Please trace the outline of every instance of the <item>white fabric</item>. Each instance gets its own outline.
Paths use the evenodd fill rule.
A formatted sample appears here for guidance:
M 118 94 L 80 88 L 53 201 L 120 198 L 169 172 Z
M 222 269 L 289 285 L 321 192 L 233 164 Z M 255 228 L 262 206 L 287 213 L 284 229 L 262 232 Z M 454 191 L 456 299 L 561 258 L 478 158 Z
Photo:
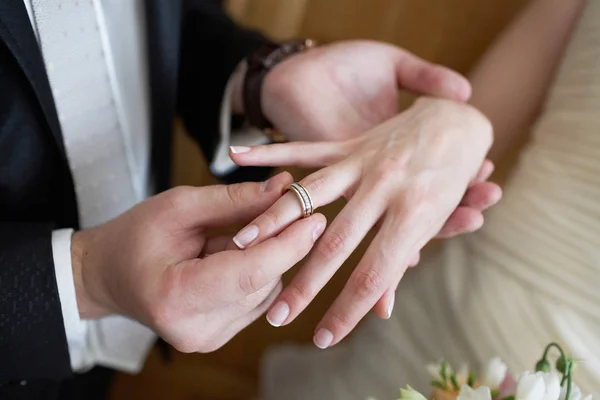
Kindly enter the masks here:
M 429 394 L 429 377 L 424 365 L 444 357 L 457 367 L 465 361 L 476 367 L 496 356 L 504 358 L 515 373 L 533 369 L 545 345 L 553 341 L 560 343 L 579 361 L 575 379 L 584 392 L 600 395 L 600 112 L 600 1 L 589 1 L 569 48 L 544 112 L 535 128 L 534 135 L 507 187 L 502 202 L 487 214 L 485 227 L 478 233 L 447 242 L 441 251 L 427 258 L 402 281 L 397 293 L 395 310 L 390 322 L 371 318 L 347 341 L 326 352 L 304 346 L 273 348 L 263 363 L 263 393 L 265 399 L 298 399 L 363 400 L 370 396 L 383 400 L 396 398 L 400 387 L 408 384 Z
M 215 153 L 215 156 L 210 166 L 211 172 L 217 176 L 223 176 L 233 171 L 237 166 L 229 156 L 229 146 L 251 146 L 265 144 L 269 143 L 269 138 L 260 130 L 250 127 L 244 127 L 237 131 L 231 133 L 231 95 L 233 84 L 232 79 L 227 84 L 222 103 L 220 122 L 220 141 Z
M 93 227 L 115 217 L 143 199 L 147 195 L 149 154 L 147 76 L 144 50 L 143 2 L 134 2 L 59 0 L 33 0 L 30 5 L 60 122 L 67 155 L 75 184 L 81 228 Z M 57 273 L 61 277 L 59 291 L 69 346 L 72 368 L 76 371 L 83 371 L 97 364 L 136 373 L 141 368 L 143 359 L 156 337 L 148 328 L 123 317 L 113 317 L 99 320 L 83 321 L 79 319 L 72 279 L 66 279 L 70 266 L 70 236 L 57 232 L 53 237 L 53 247 Z M 112 33 L 108 31 L 104 12 L 110 12 Z M 140 345 L 132 347 L 132 341 Z M 122 57 L 129 54 L 136 57 Z

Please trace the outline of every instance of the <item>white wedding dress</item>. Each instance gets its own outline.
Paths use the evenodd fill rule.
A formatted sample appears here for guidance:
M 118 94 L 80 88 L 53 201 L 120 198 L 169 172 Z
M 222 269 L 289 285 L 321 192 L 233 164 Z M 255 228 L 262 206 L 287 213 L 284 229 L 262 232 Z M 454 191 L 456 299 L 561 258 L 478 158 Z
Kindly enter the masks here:
M 263 400 L 364 400 L 370 396 L 383 400 L 397 399 L 400 387 L 408 384 L 429 394 L 429 377 L 424 366 L 443 357 L 455 365 L 465 362 L 478 366 L 496 356 L 503 358 L 514 372 L 533 369 L 546 344 L 553 341 L 561 343 L 580 362 L 575 379 L 584 392 L 600 395 L 600 0 L 590 0 L 575 32 L 543 114 L 536 125 L 533 136 L 507 186 L 503 201 L 487 214 L 485 227 L 479 232 L 446 242 L 441 251 L 425 260 L 408 274 L 398 289 L 394 314 L 389 322 L 372 317 L 350 338 L 326 352 L 307 345 L 278 347 L 267 353 L 262 366 Z

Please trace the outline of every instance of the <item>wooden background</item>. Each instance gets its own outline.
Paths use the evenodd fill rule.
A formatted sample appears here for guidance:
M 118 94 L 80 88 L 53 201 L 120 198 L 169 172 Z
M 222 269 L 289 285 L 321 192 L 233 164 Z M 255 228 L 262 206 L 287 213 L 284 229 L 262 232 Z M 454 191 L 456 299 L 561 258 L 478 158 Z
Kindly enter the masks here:
M 446 65 L 466 74 L 494 38 L 528 0 L 238 0 L 229 0 L 228 7 L 233 17 L 241 23 L 261 30 L 275 39 L 295 37 L 312 37 L 322 43 L 353 38 L 368 38 L 395 43 L 429 60 Z M 115 400 L 134 399 L 171 399 L 228 400 L 249 399 L 256 394 L 259 358 L 267 346 L 284 341 L 311 341 L 314 327 L 343 285 L 350 272 L 364 250 L 364 244 L 355 253 L 315 302 L 295 323 L 285 328 L 272 328 L 262 319 L 243 332 L 224 348 L 212 354 L 204 355 L 189 355 L 175 354 L 170 364 L 165 365 L 154 350 L 151 354 L 143 372 L 137 376 L 119 375 L 111 392 L 111 398 Z M 175 158 L 174 179 L 176 184 L 203 185 L 214 183 L 195 144 L 183 134 L 178 125 L 175 141 Z M 342 205 L 335 204 L 323 210 L 330 221 Z M 306 171 L 293 170 L 293 174 L 300 178 Z

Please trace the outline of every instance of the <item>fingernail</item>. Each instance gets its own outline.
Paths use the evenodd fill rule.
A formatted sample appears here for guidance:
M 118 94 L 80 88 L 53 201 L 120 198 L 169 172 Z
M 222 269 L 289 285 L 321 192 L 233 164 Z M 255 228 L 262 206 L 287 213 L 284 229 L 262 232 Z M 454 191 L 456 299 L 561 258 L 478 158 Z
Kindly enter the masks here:
M 290 309 L 287 303 L 280 301 L 273 306 L 266 316 L 267 320 L 272 326 L 276 327 L 280 327 L 285 321 L 289 315 Z
M 233 154 L 237 154 L 244 153 L 251 151 L 251 147 L 243 146 L 230 146 L 230 150 Z
M 325 226 L 326 225 L 322 224 L 315 228 L 315 229 L 313 232 L 313 242 L 316 242 L 318 239 L 322 234 L 324 232 Z
M 234 243 L 241 249 L 243 249 L 255 240 L 258 236 L 259 232 L 259 228 L 255 225 L 250 225 L 240 231 L 233 239 Z
M 392 312 L 394 307 L 395 299 L 395 294 L 392 294 L 392 296 L 390 300 L 390 304 L 388 306 L 387 315 L 387 319 L 391 318 Z
M 315 334 L 315 335 L 313 339 L 314 343 L 317 347 L 321 349 L 325 349 L 329 347 L 333 340 L 333 334 L 329 330 L 322 328 Z
M 272 189 L 273 183 L 276 181 L 279 174 L 277 175 L 272 177 L 266 181 L 262 184 L 261 190 L 263 193 L 267 192 Z

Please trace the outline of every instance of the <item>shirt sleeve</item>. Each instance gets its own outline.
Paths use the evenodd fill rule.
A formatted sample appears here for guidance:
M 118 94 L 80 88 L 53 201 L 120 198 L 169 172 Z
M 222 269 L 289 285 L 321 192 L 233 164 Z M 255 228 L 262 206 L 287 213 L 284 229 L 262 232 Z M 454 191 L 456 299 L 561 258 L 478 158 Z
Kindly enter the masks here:
M 147 355 L 156 339 L 156 335 L 148 328 L 130 319 L 120 316 L 112 316 L 96 320 L 82 320 L 79 315 L 71 263 L 71 238 L 73 233 L 72 229 L 53 230 L 52 240 L 53 259 L 66 336 L 68 344 L 71 366 L 73 372 L 84 372 L 98 365 L 130 373 L 138 373 L 142 368 Z
M 229 156 L 229 146 L 252 146 L 270 143 L 270 139 L 260 130 L 252 127 L 243 127 L 235 131 L 231 131 L 231 119 L 232 115 L 231 108 L 231 94 L 233 86 L 231 77 L 226 87 L 221 107 L 220 122 L 220 139 L 212 162 L 210 166 L 211 171 L 216 177 L 221 177 L 234 171 L 238 166 L 233 162 Z

